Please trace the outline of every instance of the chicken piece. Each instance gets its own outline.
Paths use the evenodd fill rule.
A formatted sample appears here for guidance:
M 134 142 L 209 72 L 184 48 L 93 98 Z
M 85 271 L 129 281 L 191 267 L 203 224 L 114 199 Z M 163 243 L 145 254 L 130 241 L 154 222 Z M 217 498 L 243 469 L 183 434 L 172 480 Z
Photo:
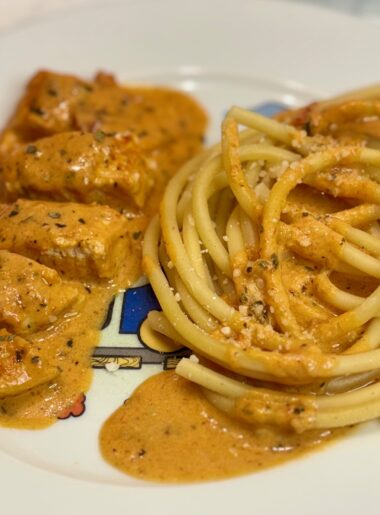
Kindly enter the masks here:
M 10 202 L 22 197 L 88 203 L 95 202 L 135 211 L 144 206 L 147 195 L 154 183 L 147 164 L 134 140 L 129 136 L 123 135 L 110 136 L 101 131 L 94 134 L 85 134 L 77 132 L 66 132 L 36 141 L 32 144 L 24 146 L 5 157 L 2 164 L 5 195 L 6 200 Z
M 122 87 L 117 84 L 112 77 L 105 74 L 99 74 L 95 81 L 93 91 L 77 103 L 75 110 L 75 119 L 76 125 L 80 130 L 93 132 L 99 130 L 107 132 L 122 132 L 127 131 L 139 138 L 141 146 L 146 152 L 170 144 L 176 141 L 182 141 L 186 147 L 187 140 L 195 140 L 197 145 L 196 152 L 201 149 L 207 118 L 204 111 L 194 99 L 184 93 L 166 88 L 132 87 Z M 186 160 L 191 156 L 187 155 Z
M 92 89 L 91 84 L 70 75 L 56 74 L 45 71 L 40 71 L 31 79 L 27 85 L 25 93 L 18 105 L 15 113 L 2 136 L 0 151 L 6 151 L 20 144 L 60 132 L 72 130 L 74 124 L 73 109 L 77 102 Z
M 4 329 L 0 329 L 0 398 L 17 395 L 29 390 L 37 386 L 48 382 L 54 379 L 59 373 L 58 369 L 42 362 L 39 356 L 33 355 L 30 344 L 22 338 L 9 333 Z
M 127 132 L 139 139 L 141 147 L 148 154 L 155 149 L 169 146 L 176 141 L 181 141 L 186 149 L 181 164 L 201 149 L 207 121 L 205 113 L 198 103 L 185 93 L 164 88 L 120 87 L 112 76 L 102 73 L 97 76 L 93 82 L 86 82 L 73 76 L 40 71 L 31 79 L 13 117 L 0 138 L 0 153 L 4 154 L 20 145 L 32 142 L 39 138 L 62 132 L 78 130 L 95 133 L 100 130 L 107 133 L 114 132 Z
M 1 205 L 0 210 L 0 248 L 26 256 L 54 269 L 68 278 L 81 279 L 108 279 L 115 278 L 130 252 L 130 242 L 127 219 L 108 206 L 85 205 L 73 203 L 64 203 L 24 200 L 20 200 L 11 205 Z
M 61 315 L 77 311 L 84 297 L 75 286 L 64 282 L 56 271 L 25 257 L 2 250 L 0 250 L 0 288 L 2 294 L 0 298 L 0 325 L 15 334 L 27 334 L 35 332 L 56 322 Z

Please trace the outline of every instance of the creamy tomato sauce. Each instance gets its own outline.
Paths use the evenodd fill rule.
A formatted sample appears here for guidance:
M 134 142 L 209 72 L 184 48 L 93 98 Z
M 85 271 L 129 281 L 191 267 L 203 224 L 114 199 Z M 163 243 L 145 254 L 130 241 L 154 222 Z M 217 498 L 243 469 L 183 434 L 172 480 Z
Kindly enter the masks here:
M 338 435 L 343 431 L 310 431 L 300 435 L 293 432 L 285 433 L 270 427 L 253 427 L 232 419 L 215 408 L 206 400 L 197 386 L 169 371 L 158 374 L 145 381 L 121 407 L 111 415 L 104 425 L 100 434 L 100 449 L 105 460 L 120 470 L 141 479 L 165 482 L 188 482 L 221 479 L 257 471 L 297 457 L 319 447 Z
M 181 165 L 201 149 L 207 118 L 200 106 L 185 94 L 162 88 L 122 87 L 109 75 L 99 74 L 92 83 L 71 76 L 39 71 L 31 80 L 13 116 L 0 137 L 1 201 L 7 204 L 14 202 L 15 207 L 5 206 L 12 223 L 18 223 L 20 197 L 41 202 L 41 214 L 52 200 L 63 203 L 71 202 L 81 206 L 95 202 L 109 205 L 125 218 L 125 231 L 129 240 L 127 252 L 106 270 L 115 268 L 114 277 L 102 275 L 86 278 L 88 267 L 85 262 L 79 275 L 76 251 L 70 253 L 75 262 L 68 266 L 67 254 L 59 266 L 49 253 L 55 232 L 68 232 L 68 219 L 55 209 L 47 209 L 48 219 L 37 219 L 40 226 L 49 226 L 49 241 L 45 246 L 35 243 L 33 254 L 22 239 L 15 248 L 13 235 L 16 231 L 8 220 L 0 231 L 2 248 L 41 262 L 58 271 L 64 281 L 69 280 L 79 291 L 83 302 L 47 327 L 22 335 L 29 346 L 27 356 L 37 367 L 39 362 L 56 371 L 55 378 L 18 394 L 0 397 L 0 426 L 24 429 L 43 428 L 66 416 L 90 387 L 92 378 L 91 353 L 99 340 L 100 330 L 112 297 L 120 290 L 131 285 L 141 274 L 141 240 L 148 221 L 157 210 L 166 183 Z M 219 411 L 206 400 L 199 388 L 171 372 L 164 372 L 147 380 L 133 394 L 105 423 L 100 434 L 100 449 L 106 461 L 120 470 L 137 478 L 165 482 L 186 482 L 219 479 L 257 471 L 303 454 L 329 441 L 342 431 L 305 432 L 301 435 L 283 432 L 271 427 L 252 427 L 231 418 Z M 318 206 L 310 190 L 304 189 L 290 199 L 296 208 L 306 203 L 312 212 L 328 212 L 337 201 L 325 198 Z M 87 218 L 76 213 L 76 219 L 83 232 Z M 99 243 L 107 242 L 108 231 L 99 230 Z M 301 276 L 289 268 L 289 281 Z M 54 255 L 62 257 L 65 251 L 58 245 Z M 171 350 L 158 341 L 156 347 L 161 350 Z M 76 225 L 71 222 L 72 236 L 78 233 Z M 44 262 L 38 254 L 39 249 L 45 252 Z M 94 238 L 84 238 L 90 245 Z M 129 159 L 124 159 L 123 153 L 128 152 Z M 95 270 L 104 270 L 100 264 Z
M 100 329 L 110 302 L 115 292 L 115 287 L 87 285 L 84 291 L 87 297 L 79 313 L 73 313 L 71 318 L 54 327 L 47 331 L 32 335 L 28 340 L 31 344 L 30 354 L 32 359 L 41 361 L 58 368 L 59 374 L 55 380 L 30 390 L 20 395 L 7 397 L 0 400 L 0 425 L 25 429 L 38 429 L 54 423 L 60 416 L 64 416 L 68 411 L 90 387 L 93 373 L 90 365 L 92 352 L 99 340 Z M 135 275 L 130 278 L 137 279 Z
M 45 427 L 67 414 L 91 385 L 91 354 L 99 339 L 100 330 L 110 302 L 117 292 L 130 286 L 141 274 L 141 242 L 147 222 L 156 211 L 165 185 L 181 164 L 201 149 L 207 118 L 203 109 L 189 95 L 163 88 L 126 87 L 119 85 L 111 75 L 99 73 L 91 83 L 74 76 L 41 71 L 31 78 L 13 115 L 0 136 L 0 249 L 25 257 L 35 263 L 40 282 L 36 287 L 31 270 L 27 277 L 13 267 L 1 268 L 0 279 L 6 291 L 0 306 L 0 330 L 8 330 L 0 338 L 0 369 L 8 373 L 0 385 L 0 425 L 27 429 Z M 72 292 L 73 302 L 66 310 L 53 301 L 58 294 L 42 284 L 42 275 L 48 276 L 50 271 L 58 290 L 61 278 L 66 297 Z M 17 300 L 30 298 L 25 281 L 33 285 L 33 302 L 26 303 L 22 311 Z M 13 377 L 8 368 L 13 358 L 15 363 Z M 38 382 L 38 369 L 44 381 Z M 33 378 L 24 377 L 30 369 Z M 15 355 L 9 357 L 8 346 Z M 45 379 L 55 374 L 53 381 Z

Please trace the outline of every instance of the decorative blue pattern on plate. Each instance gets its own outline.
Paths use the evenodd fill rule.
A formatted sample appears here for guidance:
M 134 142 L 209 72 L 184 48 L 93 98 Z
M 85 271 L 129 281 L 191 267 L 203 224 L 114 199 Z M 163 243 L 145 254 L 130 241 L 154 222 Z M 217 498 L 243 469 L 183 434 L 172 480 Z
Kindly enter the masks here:
M 248 108 L 250 109 L 249 110 L 256 112 L 265 116 L 271 117 L 289 107 L 284 104 L 276 102 L 266 102 L 253 107 Z
M 138 334 L 140 326 L 151 310 L 161 310 L 159 303 L 150 285 L 149 284 L 135 288 L 131 288 L 124 293 L 119 332 L 121 334 Z

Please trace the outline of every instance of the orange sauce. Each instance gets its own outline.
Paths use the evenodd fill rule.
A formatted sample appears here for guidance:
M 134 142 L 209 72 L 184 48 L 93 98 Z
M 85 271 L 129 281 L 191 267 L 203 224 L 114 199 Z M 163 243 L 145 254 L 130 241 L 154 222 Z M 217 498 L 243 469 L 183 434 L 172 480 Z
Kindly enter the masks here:
M 115 293 L 115 287 L 94 285 L 84 291 L 87 297 L 80 310 L 75 316 L 45 331 L 31 335 L 28 340 L 31 344 L 30 354 L 53 367 L 58 367 L 60 372 L 56 380 L 32 389 L 20 395 L 7 397 L 0 400 L 0 426 L 11 427 L 22 429 L 38 429 L 50 425 L 72 408 L 84 393 L 88 391 L 92 382 L 91 355 L 99 340 L 100 330 L 108 308 L 109 303 Z M 136 279 L 136 267 L 131 266 L 130 279 Z
M 117 132 L 129 132 L 137 138 L 145 157 L 153 162 L 154 188 L 146 205 L 141 211 L 126 210 L 130 233 L 136 236 L 131 261 L 125 264 L 125 273 L 121 284 L 78 284 L 86 296 L 84 304 L 76 315 L 28 337 L 32 354 L 60 371 L 56 379 L 22 394 L 0 399 L 0 426 L 30 429 L 46 427 L 67 414 L 90 387 L 92 378 L 91 355 L 99 340 L 100 331 L 110 300 L 120 287 L 128 287 L 141 273 L 141 239 L 148 220 L 157 210 L 163 190 L 168 180 L 185 161 L 201 149 L 206 116 L 197 105 L 179 93 L 165 89 L 143 88 L 120 88 L 109 78 L 103 77 L 95 88 L 71 77 L 63 78 L 61 83 L 53 74 L 43 72 L 32 80 L 29 91 L 9 125 L 0 138 L 0 150 L 6 152 L 42 137 L 71 130 Z M 231 418 L 219 411 L 206 400 L 197 386 L 179 377 L 173 372 L 163 372 L 145 381 L 121 407 L 105 423 L 100 434 L 100 449 L 105 460 L 118 469 L 138 478 L 164 482 L 187 482 L 220 479 L 258 471 L 304 454 L 331 440 L 343 431 L 309 431 L 301 434 L 283 432 L 271 427 L 253 427 Z M 76 126 L 71 126 L 69 122 L 75 113 Z
M 32 357 L 59 369 L 57 379 L 19 395 L 0 398 L 0 426 L 33 429 L 48 426 L 70 410 L 90 387 L 92 378 L 91 361 L 92 352 L 99 340 L 100 330 L 110 302 L 116 292 L 131 285 L 141 274 L 141 243 L 144 230 L 151 216 L 157 211 L 162 192 L 168 180 L 177 170 L 181 164 L 200 150 L 207 118 L 203 109 L 191 98 L 180 92 L 162 88 L 126 88 L 118 86 L 112 77 L 102 74 L 92 83 L 86 83 L 72 76 L 65 76 L 43 71 L 38 73 L 30 81 L 14 115 L 0 136 L 0 158 L 30 143 L 38 144 L 39 138 L 74 130 L 104 135 L 118 132 L 132 134 L 138 143 L 144 159 L 149 159 L 154 186 L 144 207 L 138 210 L 126 205 L 123 211 L 128 223 L 127 232 L 131 235 L 132 247 L 128 261 L 121 266 L 122 270 L 115 270 L 115 280 L 107 284 L 94 281 L 90 284 L 75 283 L 85 296 L 85 300 L 78 313 L 60 321 L 43 331 L 29 335 L 26 340 L 31 344 L 30 353 Z M 47 166 L 53 166 L 57 157 L 62 160 L 60 149 L 50 145 Z M 24 196 L 38 198 L 38 194 L 26 190 Z M 76 155 L 80 163 L 80 149 L 76 148 Z M 72 156 L 64 154 L 69 163 Z
M 300 435 L 294 432 L 282 432 L 272 427 L 253 427 L 231 418 L 218 410 L 207 401 L 197 386 L 183 379 L 171 371 L 161 373 L 150 378 L 137 388 L 131 397 L 116 411 L 106 421 L 100 433 L 100 449 L 105 460 L 113 466 L 130 475 L 141 479 L 165 482 L 190 482 L 220 479 L 255 472 L 297 457 L 321 446 L 344 431 L 308 431 Z

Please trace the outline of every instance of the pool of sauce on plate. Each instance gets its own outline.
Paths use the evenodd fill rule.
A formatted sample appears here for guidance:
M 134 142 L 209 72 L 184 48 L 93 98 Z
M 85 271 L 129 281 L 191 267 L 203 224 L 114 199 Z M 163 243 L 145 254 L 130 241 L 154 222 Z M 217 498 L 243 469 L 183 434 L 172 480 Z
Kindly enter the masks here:
M 306 431 L 300 434 L 267 426 L 255 427 L 228 416 L 217 409 L 204 397 L 200 388 L 171 372 L 164 372 L 150 378 L 138 387 L 129 399 L 107 419 L 100 433 L 100 449 L 105 460 L 119 470 L 137 478 L 161 482 L 191 482 L 221 479 L 259 471 L 285 462 L 321 448 L 328 443 L 347 433 L 348 429 L 320 430 Z M 348 277 L 333 272 L 331 279 L 340 288 L 358 295 L 369 295 L 376 285 L 362 278 Z M 305 187 L 298 198 L 294 193 L 292 201 L 301 208 L 305 202 Z M 310 209 L 322 210 L 323 206 L 315 204 L 314 198 L 307 197 Z M 324 199 L 326 210 L 338 209 L 333 200 Z M 292 276 L 290 267 L 288 281 L 295 285 L 299 272 Z
M 178 376 L 171 370 L 151 377 L 138 387 L 132 395 L 119 409 L 114 412 L 104 424 L 100 434 L 100 447 L 102 455 L 107 462 L 121 471 L 137 478 L 162 482 L 191 482 L 221 479 L 255 472 L 297 457 L 320 447 L 346 431 L 340 430 L 309 431 L 302 434 L 281 432 L 273 428 L 253 428 L 226 415 L 211 405 L 202 394 L 199 387 Z
M 60 372 L 56 380 L 32 389 L 20 395 L 7 397 L 0 399 L 0 426 L 24 429 L 39 429 L 50 425 L 60 418 L 65 418 L 73 407 L 79 402 L 84 393 L 89 390 L 92 380 L 91 356 L 94 348 L 98 343 L 101 329 L 109 304 L 117 290 L 116 286 L 87 285 L 84 292 L 87 297 L 81 308 L 80 312 L 46 331 L 34 334 L 27 339 L 32 343 L 31 354 L 42 361 L 52 366 L 59 368 Z M 129 285 L 139 276 L 137 262 L 129 270 Z

